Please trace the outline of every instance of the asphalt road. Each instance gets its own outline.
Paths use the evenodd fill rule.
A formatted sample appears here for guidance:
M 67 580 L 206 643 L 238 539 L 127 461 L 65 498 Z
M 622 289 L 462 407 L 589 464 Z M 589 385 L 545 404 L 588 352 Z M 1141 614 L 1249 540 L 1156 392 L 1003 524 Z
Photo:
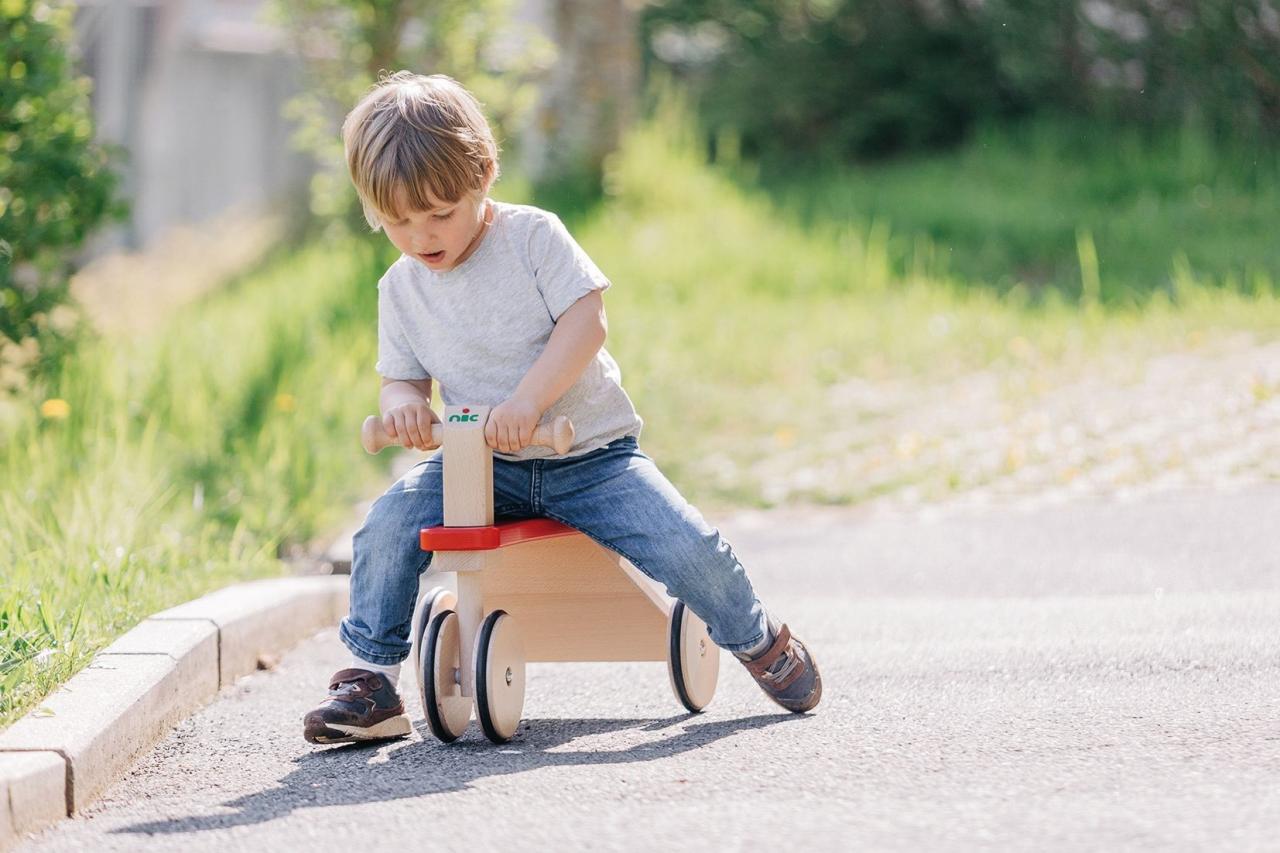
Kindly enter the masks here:
M 84 816 L 47 830 L 21 850 L 168 850 L 811 849 L 1277 849 L 1280 806 L 1280 485 L 1230 493 L 1166 494 L 1137 502 L 998 507 L 889 516 L 844 511 L 756 513 L 717 519 L 743 558 L 763 599 L 816 650 L 827 692 L 815 714 L 796 718 L 771 705 L 732 658 L 724 655 L 719 693 L 704 715 L 687 715 L 671 695 L 662 664 L 531 665 L 522 729 L 511 745 L 493 747 L 474 725 L 458 744 L 440 745 L 421 725 L 410 739 L 381 746 L 312 747 L 301 739 L 300 716 L 323 696 L 327 676 L 347 660 L 333 631 L 325 631 L 284 658 L 276 669 L 248 677 L 177 729 Z

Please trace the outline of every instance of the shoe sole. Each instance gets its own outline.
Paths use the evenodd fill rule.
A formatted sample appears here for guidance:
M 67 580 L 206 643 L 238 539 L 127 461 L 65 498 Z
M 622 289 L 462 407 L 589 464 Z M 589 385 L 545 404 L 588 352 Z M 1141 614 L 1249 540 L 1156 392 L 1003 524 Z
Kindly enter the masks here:
M 408 736 L 412 730 L 411 724 L 407 715 L 399 715 L 382 721 L 370 727 L 362 727 L 331 723 L 326 723 L 314 730 L 309 727 L 304 734 L 307 741 L 319 744 L 330 744 L 387 739 Z

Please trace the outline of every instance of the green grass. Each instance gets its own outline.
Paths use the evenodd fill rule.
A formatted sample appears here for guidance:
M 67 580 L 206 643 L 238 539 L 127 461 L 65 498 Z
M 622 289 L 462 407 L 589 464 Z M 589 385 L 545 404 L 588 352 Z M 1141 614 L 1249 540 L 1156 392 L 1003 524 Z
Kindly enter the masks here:
M 65 402 L 66 417 L 41 417 L 39 398 L 10 411 L 0 461 L 0 552 L 6 556 L 0 595 L 0 725 L 11 720 L 89 660 L 93 652 L 149 614 L 233 581 L 282 572 L 277 554 L 334 526 L 354 501 L 379 487 L 385 464 L 370 460 L 359 447 L 356 433 L 362 415 L 376 410 L 375 338 L 370 326 L 382 262 L 366 245 L 319 245 L 276 258 L 256 274 L 176 315 L 166 333 L 141 340 L 105 339 L 89 343 L 46 397 Z
M 1103 282 L 1101 298 L 1109 304 L 1135 304 L 1154 291 L 1170 292 L 1172 259 L 1183 255 L 1193 270 L 1218 284 L 1247 292 L 1280 282 L 1280 242 L 1274 236 L 1280 218 L 1280 153 L 1275 149 L 1215 144 L 1193 130 L 1153 135 L 1076 122 L 1041 121 L 1023 126 L 987 128 L 957 151 L 878 166 L 767 170 L 761 179 L 779 205 L 810 226 L 851 224 L 863 230 L 874 222 L 894 233 L 889 252 L 896 270 L 905 273 L 916 257 L 966 283 L 1006 293 L 1017 287 L 1035 297 L 1051 287 L 1072 298 L 1081 295 L 1078 238 L 1083 231 L 1095 240 Z
M 580 222 L 575 233 L 615 284 L 606 299 L 611 319 L 609 347 L 622 365 L 625 384 L 646 420 L 645 446 L 693 500 L 713 504 L 768 505 L 768 489 L 751 474 L 751 462 L 783 446 L 809 445 L 817 456 L 831 431 L 855 428 L 830 403 L 848 380 L 936 383 L 977 370 L 993 370 L 1008 378 L 1010 394 L 1162 351 L 1188 347 L 1223 329 L 1250 331 L 1262 340 L 1280 335 L 1280 302 L 1266 272 L 1256 274 L 1257 294 L 1221 288 L 1221 280 L 1198 274 L 1183 258 L 1199 245 L 1190 241 L 1157 262 L 1168 285 L 1152 290 L 1141 301 L 1106 299 L 1117 287 L 1102 247 L 1092 261 L 1085 221 L 1067 229 L 1076 285 L 1031 294 L 1026 287 L 994 288 L 955 273 L 946 244 L 891 231 L 885 220 L 862 224 L 852 208 L 844 216 L 809 217 L 770 194 L 703 165 L 684 116 L 667 105 L 655 120 L 631 135 L 611 169 L 606 200 Z M 811 495 L 816 500 L 851 503 L 867 495 L 862 484 L 836 482 Z M 833 175 L 830 193 L 813 202 L 837 206 L 840 181 Z M 1081 281 L 1087 281 L 1094 298 L 1078 305 Z M 1255 257 L 1246 237 L 1239 260 Z M 1266 223 L 1258 220 L 1241 233 L 1257 233 Z M 903 253 L 902 246 L 932 248 Z
M 609 343 L 646 424 L 643 445 L 687 496 L 704 508 L 772 503 L 754 463 L 782 450 L 811 447 L 811 464 L 822 466 L 825 440 L 843 430 L 866 446 L 903 440 L 882 430 L 884 414 L 839 403 L 851 382 L 935 384 L 979 370 L 998 374 L 1013 406 L 1065 375 L 1093 374 L 1242 331 L 1262 340 L 1280 336 L 1275 247 L 1261 237 L 1277 221 L 1275 184 L 1222 167 L 1203 151 L 1172 172 L 1175 155 L 1124 149 L 1106 168 L 1087 158 L 1072 172 L 1050 139 L 980 140 L 956 155 L 911 164 L 751 183 L 741 165 L 731 170 L 708 168 L 684 113 L 666 102 L 611 161 L 605 195 L 558 211 L 611 280 Z M 0 726 L 29 709 L 107 643 L 148 614 L 230 582 L 285 571 L 276 555 L 331 528 L 356 501 L 388 486 L 384 464 L 358 449 L 357 424 L 376 407 L 376 282 L 392 258 L 380 237 L 303 246 L 178 313 L 159 335 L 90 342 L 54 387 L 1 413 L 0 482 Z M 801 496 L 813 501 L 852 503 L 919 482 L 919 470 L 903 466 L 869 483 L 831 480 Z M 1207 219 L 1186 203 L 1202 180 L 1225 213 Z M 530 197 L 528 187 L 506 179 L 499 195 L 514 200 Z M 65 401 L 65 418 L 40 415 L 47 397 Z M 962 476 L 935 476 L 942 488 L 959 488 Z

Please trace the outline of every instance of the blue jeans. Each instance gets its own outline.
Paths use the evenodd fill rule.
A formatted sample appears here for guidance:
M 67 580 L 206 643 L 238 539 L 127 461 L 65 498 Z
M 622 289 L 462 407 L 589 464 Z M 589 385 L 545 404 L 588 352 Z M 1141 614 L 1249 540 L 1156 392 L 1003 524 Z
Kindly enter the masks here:
M 546 516 L 575 528 L 629 560 L 637 569 L 664 585 L 669 595 L 682 601 L 707 624 L 712 641 L 731 652 L 757 645 L 764 637 L 767 616 L 732 548 L 677 491 L 631 437 L 623 437 L 598 450 L 577 457 L 510 461 L 493 458 L 495 516 L 499 521 Z M 430 564 L 431 553 L 419 550 L 419 529 L 443 524 L 443 465 L 440 453 L 416 465 L 375 502 L 354 540 L 349 613 L 338 629 L 342 641 L 357 657 L 377 664 L 395 664 L 408 657 L 410 627 L 420 576 Z

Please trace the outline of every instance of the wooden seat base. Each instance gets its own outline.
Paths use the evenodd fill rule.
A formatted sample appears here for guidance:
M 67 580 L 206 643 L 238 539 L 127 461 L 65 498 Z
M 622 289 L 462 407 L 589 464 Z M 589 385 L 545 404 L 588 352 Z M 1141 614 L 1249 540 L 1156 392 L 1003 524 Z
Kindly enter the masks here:
M 475 565 L 484 612 L 503 609 L 519 623 L 529 661 L 599 661 L 666 660 L 666 620 L 670 605 L 663 591 L 618 555 L 571 527 L 550 519 L 540 518 L 492 525 L 468 527 L 440 526 L 420 530 L 421 549 L 435 553 L 430 572 L 447 573 L 458 565 L 472 567 L 471 559 L 483 561 Z

